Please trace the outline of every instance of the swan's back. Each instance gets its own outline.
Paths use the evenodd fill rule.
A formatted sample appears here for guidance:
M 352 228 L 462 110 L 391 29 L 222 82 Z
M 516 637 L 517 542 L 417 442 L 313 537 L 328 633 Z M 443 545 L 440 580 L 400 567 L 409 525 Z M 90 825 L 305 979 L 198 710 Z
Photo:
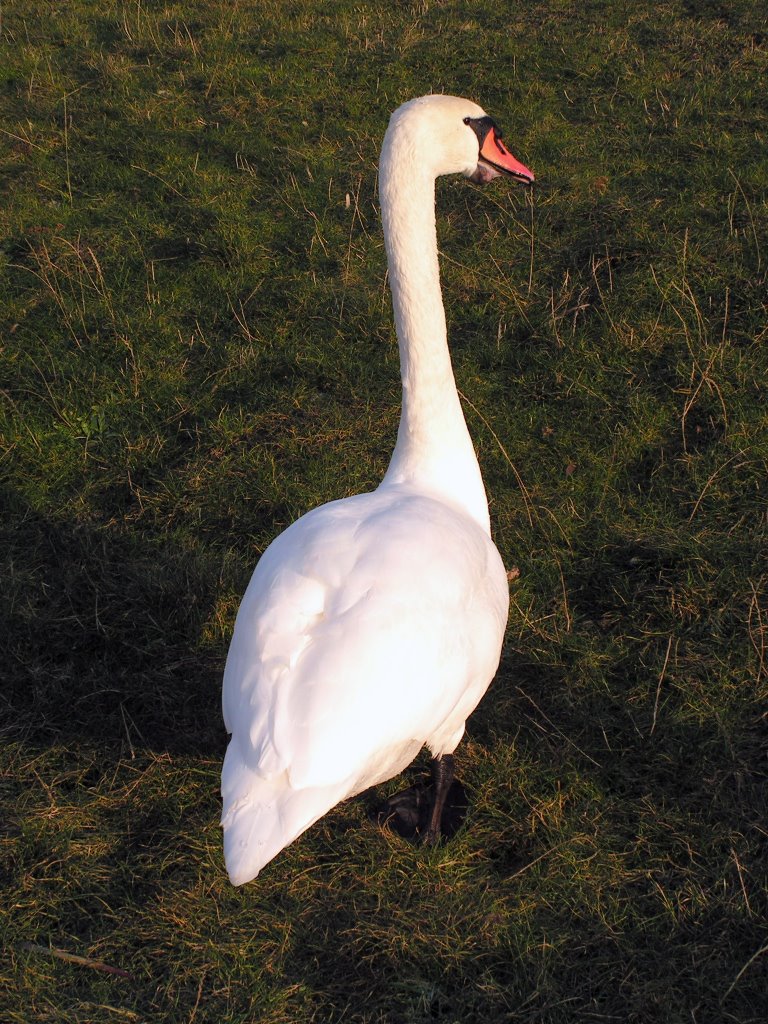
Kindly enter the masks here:
M 293 524 L 264 552 L 241 605 L 225 671 L 223 701 L 225 722 L 232 736 L 223 771 L 225 854 L 232 881 L 249 879 L 277 852 L 340 800 L 400 773 L 426 742 L 435 755 L 455 749 L 467 720 L 496 670 L 508 606 L 507 580 L 499 555 L 486 533 L 460 510 L 402 487 L 382 487 L 378 491 L 322 506 Z

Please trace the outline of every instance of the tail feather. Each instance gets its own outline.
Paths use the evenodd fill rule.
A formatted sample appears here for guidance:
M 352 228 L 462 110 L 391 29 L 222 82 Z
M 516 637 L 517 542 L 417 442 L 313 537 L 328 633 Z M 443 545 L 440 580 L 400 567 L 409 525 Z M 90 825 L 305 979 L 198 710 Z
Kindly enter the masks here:
M 265 865 L 347 794 L 347 786 L 315 787 L 296 789 L 291 787 L 287 773 L 282 773 L 268 780 L 251 769 L 242 757 L 233 736 L 226 754 L 222 776 L 224 847 L 225 864 L 232 884 L 238 886 L 254 879 Z

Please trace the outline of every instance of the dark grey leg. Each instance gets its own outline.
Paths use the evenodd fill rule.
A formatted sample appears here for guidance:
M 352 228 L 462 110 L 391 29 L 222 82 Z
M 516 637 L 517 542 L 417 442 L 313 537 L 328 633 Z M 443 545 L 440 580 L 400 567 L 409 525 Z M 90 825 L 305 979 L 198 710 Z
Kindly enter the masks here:
M 432 759 L 432 777 L 434 789 L 433 802 L 428 827 L 424 835 L 423 842 L 427 845 L 432 845 L 440 838 L 441 830 L 441 821 L 446 799 L 454 778 L 454 759 L 451 753 Z
M 450 754 L 440 758 L 433 758 L 431 765 L 431 782 L 421 781 L 393 795 L 372 811 L 372 815 L 379 824 L 392 829 L 404 838 L 432 845 L 441 838 L 448 839 L 454 836 L 464 821 L 468 805 L 466 793 L 461 783 L 454 778 L 454 760 Z

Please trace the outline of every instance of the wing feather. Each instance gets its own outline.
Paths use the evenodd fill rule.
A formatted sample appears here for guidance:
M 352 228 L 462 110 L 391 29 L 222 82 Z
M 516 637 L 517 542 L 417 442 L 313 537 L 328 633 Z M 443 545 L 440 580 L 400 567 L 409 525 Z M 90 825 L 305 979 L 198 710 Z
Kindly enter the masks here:
M 240 755 L 252 770 L 268 778 L 286 770 L 292 787 L 335 786 L 345 779 L 357 779 L 363 789 L 381 751 L 426 743 L 465 702 L 475 705 L 495 671 L 508 601 L 505 574 L 496 550 L 481 529 L 468 530 L 466 516 L 425 497 L 381 495 L 375 492 L 320 507 L 293 524 L 263 555 L 241 605 L 225 673 L 223 698 L 226 727 L 237 737 Z M 489 636 L 488 603 L 498 609 L 498 634 Z M 473 671 L 480 691 L 472 697 Z M 483 649 L 490 651 L 484 667 Z

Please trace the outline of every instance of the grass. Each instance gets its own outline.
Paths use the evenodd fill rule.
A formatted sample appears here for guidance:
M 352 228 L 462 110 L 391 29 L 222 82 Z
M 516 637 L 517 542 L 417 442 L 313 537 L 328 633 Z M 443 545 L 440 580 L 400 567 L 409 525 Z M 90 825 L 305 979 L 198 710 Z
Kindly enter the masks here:
M 768 19 L 758 1 L 653 4 L 351 3 L 78 3 L 4 8 L 0 167 L 2 550 L 2 943 L 0 1019 L 15 1024 L 62 1021 L 265 1022 L 596 1022 L 758 1024 L 768 1015 L 766 792 L 768 380 L 766 74 Z M 512 150 L 538 174 L 536 194 L 446 180 L 439 188 L 444 287 L 456 373 L 491 499 L 495 537 L 514 578 L 510 624 L 499 676 L 470 722 L 457 762 L 473 799 L 467 828 L 439 850 L 413 848 L 367 821 L 367 797 L 339 806 L 240 891 L 225 881 L 218 824 L 218 776 L 226 739 L 218 711 L 221 670 L 239 599 L 258 555 L 281 527 L 318 502 L 375 486 L 389 459 L 399 412 L 398 375 L 377 206 L 375 165 L 389 110 L 430 89 L 474 96 L 501 122 Z

